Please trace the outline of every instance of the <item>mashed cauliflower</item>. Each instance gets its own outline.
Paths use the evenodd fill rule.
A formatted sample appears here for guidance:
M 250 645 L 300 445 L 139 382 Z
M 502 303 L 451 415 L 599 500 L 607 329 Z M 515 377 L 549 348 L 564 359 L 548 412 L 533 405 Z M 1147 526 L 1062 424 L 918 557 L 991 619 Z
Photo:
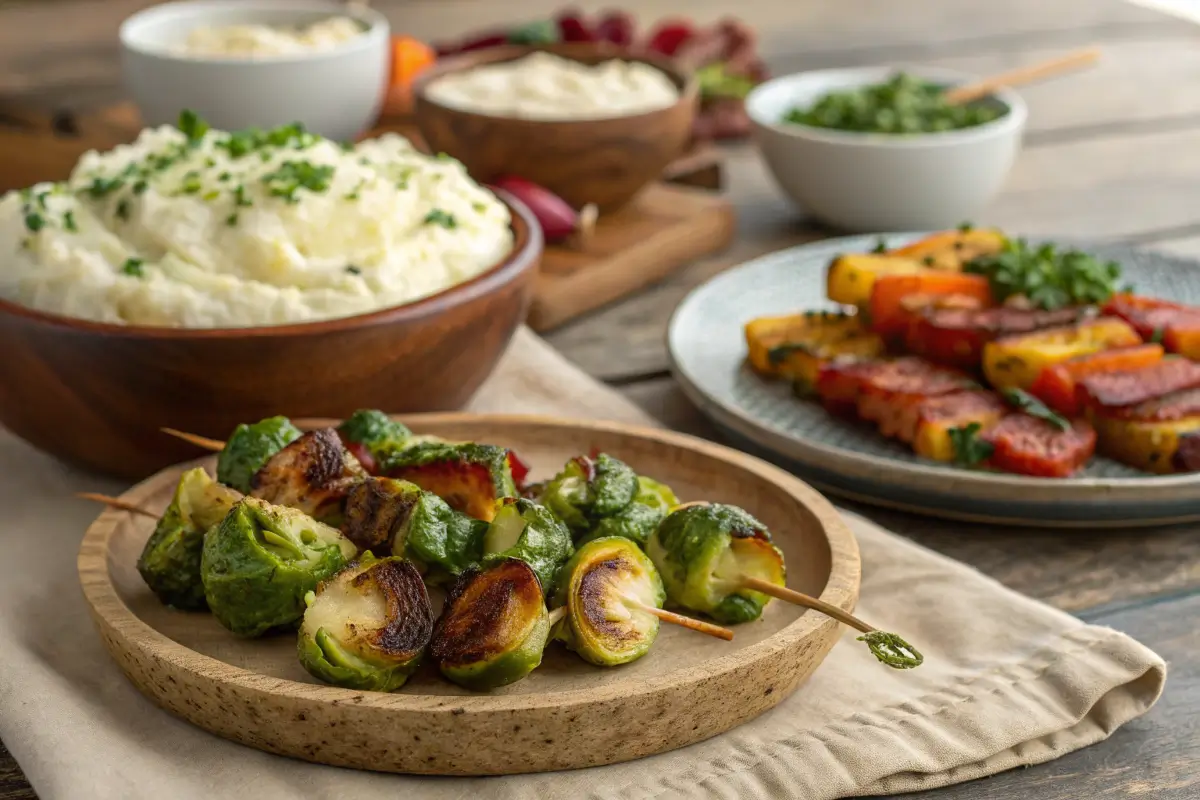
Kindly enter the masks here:
M 267 132 L 221 133 L 186 113 L 178 126 L 144 130 L 135 143 L 83 156 L 66 183 L 38 185 L 0 198 L 0 297 L 39 310 L 101 322 L 194 328 L 263 326 L 344 317 L 411 302 L 472 278 L 500 262 L 513 248 L 509 211 L 495 196 L 470 179 L 459 161 L 420 154 L 403 137 L 388 135 L 347 148 L 290 126 Z
M 364 27 L 354 19 L 342 16 L 325 19 L 305 27 L 275 27 L 259 24 L 200 27 L 192 30 L 177 50 L 180 54 L 197 56 L 268 58 L 331 49 L 364 34 Z

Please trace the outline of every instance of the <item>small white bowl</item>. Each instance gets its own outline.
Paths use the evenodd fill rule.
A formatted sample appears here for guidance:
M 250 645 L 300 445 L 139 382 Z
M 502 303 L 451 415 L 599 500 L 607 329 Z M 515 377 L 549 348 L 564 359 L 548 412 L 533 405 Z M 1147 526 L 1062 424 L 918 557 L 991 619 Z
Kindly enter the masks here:
M 975 127 L 938 133 L 895 135 L 832 130 L 782 122 L 784 115 L 796 105 L 806 109 L 827 93 L 883 82 L 900 69 L 924 79 L 957 85 L 973 80 L 975 76 L 939 69 L 916 67 L 874 67 L 810 71 L 779 77 L 757 86 L 745 100 L 756 143 L 778 185 L 802 210 L 837 228 L 863 232 L 943 229 L 977 217 L 1003 185 L 1020 148 L 1027 115 L 1026 105 L 1015 91 L 1002 88 L 992 96 L 1007 107 L 1009 112 L 994 121 Z
M 300 121 L 311 132 L 339 141 L 348 141 L 367 130 L 377 118 L 384 101 L 390 66 L 390 28 L 384 15 L 370 9 L 331 1 L 297 0 L 196 0 L 158 5 L 131 15 L 120 27 L 124 81 L 148 127 L 175 123 L 183 109 L 192 109 L 214 127 L 223 130 L 238 130 L 250 127 L 271 128 Z M 364 33 L 330 48 L 293 55 L 262 57 L 222 57 L 181 54 L 174 50 L 195 27 L 243 24 L 306 25 L 331 16 L 347 16 L 363 24 Z

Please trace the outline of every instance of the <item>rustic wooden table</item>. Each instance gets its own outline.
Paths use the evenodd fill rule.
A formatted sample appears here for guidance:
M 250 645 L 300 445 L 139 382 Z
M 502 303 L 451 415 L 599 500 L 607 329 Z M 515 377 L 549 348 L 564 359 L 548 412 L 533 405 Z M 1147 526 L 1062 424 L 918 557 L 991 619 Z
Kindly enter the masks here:
M 645 21 L 680 12 L 707 22 L 730 9 L 760 29 L 769 65 L 775 73 L 828 66 L 923 63 L 987 74 L 1092 44 L 1103 46 L 1103 62 L 1088 72 L 1023 90 L 1032 112 L 1026 146 L 1006 188 L 981 222 L 1028 234 L 1055 234 L 1134 243 L 1200 257 L 1200 27 L 1118 0 L 1010 0 L 1006 3 L 954 0 L 816 0 L 808 3 L 641 0 L 639 16 Z M 1200 613 L 1200 531 L 1187 528 L 1130 531 L 1059 533 L 954 524 L 855 506 L 888 527 L 988 573 L 1006 585 L 1094 622 L 1125 631 L 1165 656 L 1172 668 L 1164 697 L 1149 714 L 1115 732 L 1108 740 L 1051 763 L 921 795 L 932 800 L 965 800 L 1135 795 L 1165 800 L 1200 797 L 1200 741 L 1194 721 L 1200 713 L 1200 636 L 1192 616 Z M 729 150 L 729 190 L 740 215 L 738 243 L 720 257 L 697 263 L 661 284 L 550 334 L 549 341 L 589 371 L 678 429 L 715 438 L 716 434 L 676 389 L 668 374 L 663 332 L 673 307 L 690 289 L 726 267 L 764 252 L 834 234 L 796 216 L 747 146 Z M 0 0 L 0 96 L 25 98 L 43 107 L 94 105 L 120 98 L 115 29 L 122 17 L 148 3 L 143 0 L 32 0 L 16 4 Z M 473 27 L 511 20 L 513 5 L 496 0 L 376 0 L 397 28 L 424 37 L 454 36 L 468 17 Z M 0 800 L 35 797 L 13 759 L 0 744 Z M 530 18 L 554 12 L 556 0 L 525 0 L 521 14 Z M 585 1 L 574 5 L 595 9 L 609 4 Z

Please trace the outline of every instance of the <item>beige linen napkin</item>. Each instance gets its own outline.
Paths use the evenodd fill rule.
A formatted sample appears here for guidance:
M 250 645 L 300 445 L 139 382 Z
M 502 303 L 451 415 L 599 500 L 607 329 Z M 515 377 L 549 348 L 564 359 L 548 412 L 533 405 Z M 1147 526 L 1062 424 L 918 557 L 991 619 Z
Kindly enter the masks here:
M 774 710 L 728 733 L 684 749 L 634 762 L 580 771 L 496 778 L 457 779 L 384 775 L 326 767 L 269 755 L 210 735 L 153 707 L 130 685 L 103 651 L 86 612 L 75 573 L 76 546 L 98 508 L 70 498 L 76 490 L 120 491 L 123 486 L 78 475 L 0 431 L 0 694 L 0 734 L 43 800 L 164 800 L 334 798 L 447 800 L 480 797 L 520 800 L 637 800 L 711 797 L 810 800 L 902 792 L 946 785 L 1054 758 L 1102 739 L 1123 723 L 1145 712 L 1162 693 L 1166 666 L 1157 655 L 1121 633 L 1092 625 L 1013 593 L 972 570 L 897 537 L 852 514 L 845 515 L 858 536 L 864 563 L 860 613 L 884 629 L 901 632 L 924 650 L 927 663 L 917 670 L 896 672 L 873 661 L 849 631 L 808 683 Z M 653 424 L 641 411 L 580 373 L 530 332 L 523 330 L 472 409 L 614 419 Z

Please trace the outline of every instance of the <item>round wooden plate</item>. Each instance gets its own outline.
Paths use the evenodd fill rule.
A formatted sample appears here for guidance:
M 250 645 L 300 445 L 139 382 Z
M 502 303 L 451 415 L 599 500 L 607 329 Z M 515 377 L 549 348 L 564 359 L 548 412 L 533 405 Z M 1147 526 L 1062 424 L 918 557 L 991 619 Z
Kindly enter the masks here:
M 298 664 L 294 635 L 250 641 L 237 639 L 207 614 L 178 612 L 160 605 L 143 583 L 134 564 L 155 523 L 151 518 L 106 509 L 88 529 L 77 560 L 81 583 L 105 646 L 132 682 L 157 705 L 213 733 L 262 750 L 326 764 L 380 771 L 452 775 L 512 774 L 604 765 L 682 747 L 744 723 L 785 699 L 819 665 L 839 637 L 838 625 L 822 615 L 773 600 L 760 620 L 738 626 L 730 643 L 664 624 L 651 653 L 632 664 L 609 669 L 591 666 L 556 644 L 549 646 L 542 666 L 524 680 L 489 694 L 469 693 L 442 679 L 427 663 L 399 692 L 389 694 L 346 690 L 318 683 Z M 534 480 L 553 475 L 569 457 L 597 448 L 625 460 L 641 473 L 669 482 L 683 501 L 701 499 L 739 504 L 768 524 L 786 557 L 789 586 L 851 611 L 859 592 L 860 562 L 855 539 L 832 506 L 810 487 L 771 465 L 722 446 L 680 434 L 608 423 L 511 416 L 435 414 L 401 417 L 415 432 L 513 447 L 532 465 Z M 165 508 L 181 470 L 200 464 L 213 469 L 212 457 L 164 470 L 127 491 L 121 498 L 156 512 Z
M 1046 527 L 1094 528 L 1157 525 L 1200 520 L 1200 473 L 1154 476 L 1097 456 L 1075 478 L 1051 479 L 967 470 L 920 458 L 908 446 L 881 436 L 875 428 L 832 417 L 818 403 L 798 400 L 787 383 L 766 381 L 747 366 L 743 325 L 756 317 L 838 307 L 826 299 L 825 270 L 835 254 L 869 251 L 879 237 L 854 235 L 778 251 L 724 272 L 691 292 L 673 313 L 667 336 L 673 373 L 683 390 L 738 446 L 782 464 L 823 491 L 868 503 L 965 521 Z M 1200 269 L 1195 262 L 1122 246 L 1088 244 L 1058 239 L 1058 244 L 1069 244 L 1122 264 L 1123 277 L 1144 294 L 1200 304 Z M 898 246 L 925 234 L 885 234 L 888 246 Z

